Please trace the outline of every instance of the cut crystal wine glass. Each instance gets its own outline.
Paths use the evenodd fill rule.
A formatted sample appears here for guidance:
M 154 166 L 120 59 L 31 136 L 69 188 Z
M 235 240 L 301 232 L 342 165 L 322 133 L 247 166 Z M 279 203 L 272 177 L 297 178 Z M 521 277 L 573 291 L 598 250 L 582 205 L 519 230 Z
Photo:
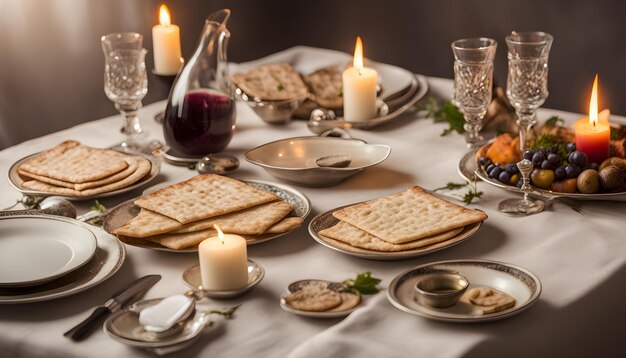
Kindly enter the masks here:
M 483 140 L 480 134 L 483 124 L 483 120 L 492 97 L 493 73 L 493 62 L 498 44 L 495 40 L 487 38 L 469 38 L 454 41 L 451 45 L 455 59 L 454 66 L 454 75 L 453 102 L 463 115 L 466 122 L 464 126 L 466 140 L 468 147 L 473 148 L 480 146 Z
M 147 93 L 147 75 L 145 65 L 145 57 L 147 50 L 142 47 L 143 36 L 137 33 L 112 33 L 101 37 L 101 42 L 105 59 L 104 88 L 105 94 L 113 102 L 124 118 L 124 124 L 121 131 L 126 137 L 120 147 L 125 148 L 131 148 L 141 144 L 146 138 L 147 134 L 141 127 L 137 113 L 142 105 L 141 101 Z
M 521 175 L 522 184 L 521 189 L 524 194 L 522 199 L 507 199 L 501 202 L 500 202 L 498 210 L 503 213 L 514 216 L 527 215 L 538 213 L 544 210 L 545 206 L 544 202 L 540 200 L 533 200 L 529 198 L 529 194 L 534 190 L 530 183 L 530 175 L 533 169 L 533 165 L 531 161 L 524 159 L 516 164 Z
M 548 96 L 548 58 L 553 38 L 550 34 L 542 32 L 513 32 L 505 38 L 508 48 L 508 65 L 507 96 L 516 111 L 519 130 L 519 141 L 521 153 L 525 150 L 527 133 L 536 123 L 535 111 L 545 102 Z

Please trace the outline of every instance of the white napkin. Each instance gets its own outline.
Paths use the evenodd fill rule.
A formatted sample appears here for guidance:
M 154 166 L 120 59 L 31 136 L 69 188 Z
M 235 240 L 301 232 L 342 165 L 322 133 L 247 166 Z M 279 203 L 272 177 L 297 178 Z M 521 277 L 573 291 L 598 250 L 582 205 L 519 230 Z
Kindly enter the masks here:
M 193 303 L 193 299 L 181 294 L 165 297 L 161 302 L 153 306 L 147 307 L 140 312 L 139 319 L 140 324 L 149 331 L 158 332 L 162 332 L 171 328 L 190 308 Z

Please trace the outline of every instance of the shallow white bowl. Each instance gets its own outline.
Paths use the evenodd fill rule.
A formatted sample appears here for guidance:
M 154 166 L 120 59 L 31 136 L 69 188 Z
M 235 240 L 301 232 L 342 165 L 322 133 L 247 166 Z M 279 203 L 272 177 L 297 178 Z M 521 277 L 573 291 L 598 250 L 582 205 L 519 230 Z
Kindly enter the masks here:
M 391 149 L 389 145 L 368 144 L 360 140 L 329 137 L 306 136 L 285 139 L 265 144 L 251 150 L 244 155 L 245 159 L 254 164 L 261 166 L 269 173 L 277 178 L 297 184 L 308 186 L 329 186 L 334 185 L 368 167 L 378 164 L 383 161 L 389 156 Z M 341 168 L 325 167 L 320 167 L 316 164 L 316 160 L 328 156 L 349 156 L 352 162 L 346 167 Z

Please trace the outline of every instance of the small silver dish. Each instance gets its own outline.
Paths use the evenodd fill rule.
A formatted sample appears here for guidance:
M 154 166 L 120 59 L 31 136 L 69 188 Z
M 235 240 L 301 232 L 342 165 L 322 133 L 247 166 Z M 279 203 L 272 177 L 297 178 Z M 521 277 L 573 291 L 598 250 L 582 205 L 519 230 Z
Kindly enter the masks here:
M 204 290 L 202 287 L 202 279 L 199 265 L 195 265 L 185 270 L 182 277 L 185 284 L 192 289 L 200 291 L 204 297 L 207 297 L 217 299 L 223 299 L 236 297 L 242 295 L 250 290 L 259 283 L 263 279 L 265 272 L 262 266 L 251 260 L 248 260 L 248 284 L 241 289 L 233 290 Z
M 331 186 L 339 183 L 349 177 L 360 172 L 364 169 L 380 163 L 388 157 L 391 151 L 391 146 L 379 144 L 368 144 L 358 139 L 345 139 L 330 137 L 306 136 L 284 139 L 268 143 L 252 149 L 245 153 L 244 158 L 251 163 L 262 167 L 269 173 L 277 178 L 300 185 L 309 186 Z M 339 157 L 349 157 L 350 161 L 345 167 L 320 166 L 318 160 L 327 157 Z
M 416 283 L 415 288 L 417 292 L 417 300 L 422 304 L 437 308 L 447 308 L 455 305 L 467 289 L 469 285 L 469 281 L 463 276 L 457 273 L 447 272 L 427 274 L 421 280 Z
M 346 309 L 342 309 L 341 306 L 327 311 L 320 312 L 299 310 L 287 304 L 286 299 L 288 295 L 300 290 L 313 283 L 324 283 L 328 284 L 329 289 L 340 292 L 346 287 L 340 282 L 336 282 L 316 279 L 305 279 L 293 282 L 288 285 L 286 290 L 286 294 L 281 297 L 280 301 L 280 305 L 283 310 L 303 317 L 327 319 L 346 317 L 360 307 L 363 302 L 363 298 L 359 293 L 355 293 L 358 297 L 359 302 L 356 306 Z
M 293 114 L 304 102 L 307 98 L 307 96 L 296 97 L 292 99 L 277 101 L 268 101 L 246 94 L 242 89 L 237 87 L 235 90 L 236 95 L 244 102 L 253 109 L 256 114 L 264 121 L 270 124 L 284 124 L 289 123 Z

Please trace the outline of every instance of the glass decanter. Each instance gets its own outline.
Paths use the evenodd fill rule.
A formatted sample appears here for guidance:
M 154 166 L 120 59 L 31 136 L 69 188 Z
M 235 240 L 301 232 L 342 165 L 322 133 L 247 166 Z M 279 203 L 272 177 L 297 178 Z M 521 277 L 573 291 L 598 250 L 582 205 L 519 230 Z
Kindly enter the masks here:
M 194 53 L 178 75 L 172 87 L 168 101 L 163 122 L 164 137 L 173 154 L 183 157 L 200 157 L 223 150 L 231 140 L 235 127 L 235 104 L 230 77 L 228 73 L 226 50 L 230 34 L 226 27 L 227 20 L 230 16 L 230 10 L 224 9 L 212 14 L 207 18 L 198 44 Z

